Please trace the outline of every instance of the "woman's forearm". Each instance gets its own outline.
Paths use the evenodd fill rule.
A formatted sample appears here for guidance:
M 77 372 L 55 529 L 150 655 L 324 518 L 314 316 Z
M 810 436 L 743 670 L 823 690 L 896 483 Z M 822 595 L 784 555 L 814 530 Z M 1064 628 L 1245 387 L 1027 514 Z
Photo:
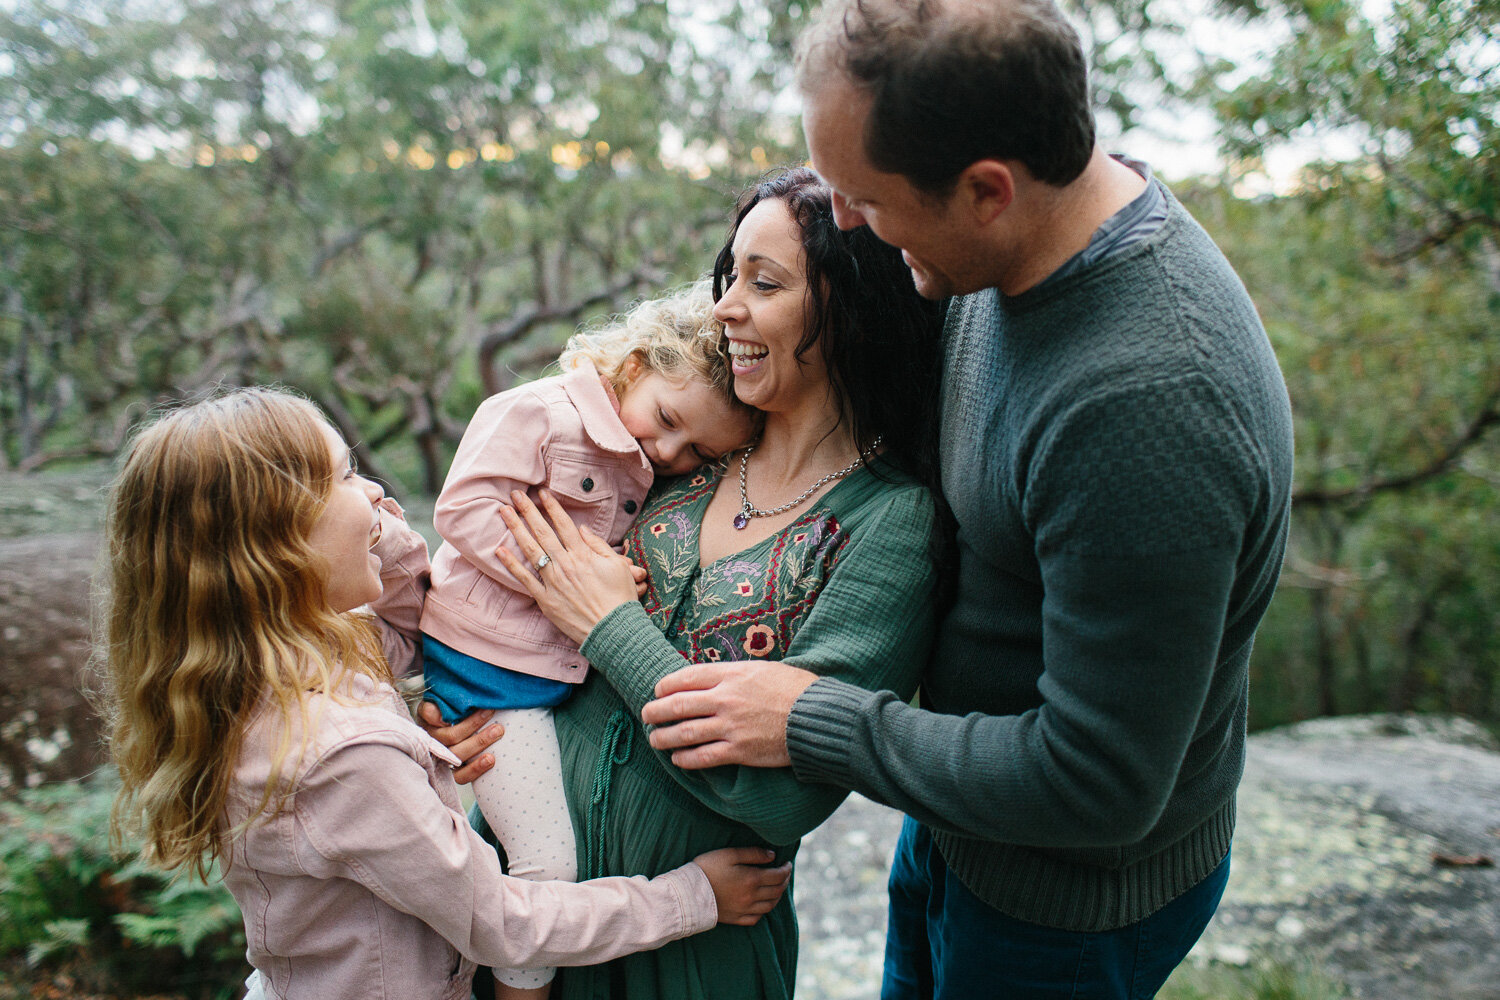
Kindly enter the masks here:
M 771 845 L 790 844 L 822 822 L 841 803 L 847 793 L 832 786 L 799 782 L 787 768 L 722 767 L 706 771 L 685 771 L 672 765 L 667 754 L 660 754 L 666 772 L 686 790 L 711 810 L 753 829 Z M 644 704 L 653 699 L 656 682 L 689 662 L 684 655 L 672 647 L 639 604 L 631 603 L 612 610 L 589 635 L 581 648 L 596 670 L 609 681 L 637 719 Z

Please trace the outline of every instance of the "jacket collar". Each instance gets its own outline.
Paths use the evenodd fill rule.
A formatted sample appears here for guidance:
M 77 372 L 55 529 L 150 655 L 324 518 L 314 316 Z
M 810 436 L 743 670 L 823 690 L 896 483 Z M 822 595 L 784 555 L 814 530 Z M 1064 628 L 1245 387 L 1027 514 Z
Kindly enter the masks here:
M 562 385 L 570 400 L 578 410 L 584 430 L 592 441 L 599 447 L 610 452 L 638 455 L 643 463 L 647 461 L 644 452 L 625 428 L 619 417 L 620 404 L 612 388 L 594 366 L 586 361 L 582 361 L 563 375 Z

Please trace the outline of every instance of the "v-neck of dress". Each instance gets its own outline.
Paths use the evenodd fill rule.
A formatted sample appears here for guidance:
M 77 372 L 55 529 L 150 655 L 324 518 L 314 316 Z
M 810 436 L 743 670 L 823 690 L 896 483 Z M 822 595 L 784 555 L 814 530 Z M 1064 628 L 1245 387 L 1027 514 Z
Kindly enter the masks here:
M 837 482 L 825 493 L 811 501 L 806 514 L 797 518 L 769 536 L 738 550 L 726 554 L 705 564 L 702 560 L 701 547 L 701 536 L 706 508 L 716 494 L 719 486 L 727 478 L 727 467 L 714 484 L 714 488 L 707 491 L 698 501 L 693 516 L 689 518 L 693 550 L 696 557 L 697 570 L 700 574 L 730 560 L 745 560 L 752 554 L 799 526 L 809 514 L 828 504 L 829 500 L 850 485 L 872 475 L 867 465 L 863 465 Z

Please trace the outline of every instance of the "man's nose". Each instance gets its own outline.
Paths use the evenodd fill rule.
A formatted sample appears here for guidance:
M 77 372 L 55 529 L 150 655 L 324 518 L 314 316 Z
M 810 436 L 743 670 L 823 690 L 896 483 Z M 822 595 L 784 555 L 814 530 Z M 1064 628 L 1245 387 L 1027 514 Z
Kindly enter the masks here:
M 834 220 L 839 229 L 849 230 L 865 223 L 863 215 L 849 206 L 847 200 L 835 192 L 832 199 L 832 205 Z

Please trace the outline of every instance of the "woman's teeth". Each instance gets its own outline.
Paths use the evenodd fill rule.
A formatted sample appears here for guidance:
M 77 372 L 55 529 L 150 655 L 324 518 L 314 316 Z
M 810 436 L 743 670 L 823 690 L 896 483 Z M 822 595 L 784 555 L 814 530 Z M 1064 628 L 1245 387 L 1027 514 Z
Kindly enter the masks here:
M 733 362 L 743 368 L 752 367 L 759 363 L 768 353 L 768 349 L 763 345 L 744 342 L 730 341 L 727 349 Z

